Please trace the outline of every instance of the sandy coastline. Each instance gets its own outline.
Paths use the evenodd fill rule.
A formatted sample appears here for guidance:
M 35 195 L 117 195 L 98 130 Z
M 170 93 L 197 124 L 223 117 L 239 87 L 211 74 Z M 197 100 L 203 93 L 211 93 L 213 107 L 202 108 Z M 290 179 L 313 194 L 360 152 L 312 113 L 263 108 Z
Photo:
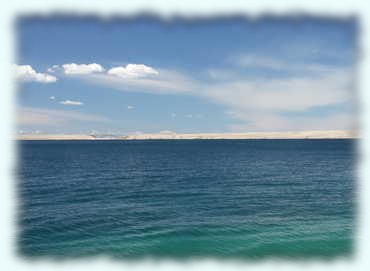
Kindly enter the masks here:
M 289 132 L 260 132 L 238 133 L 189 133 L 185 134 L 171 133 L 161 133 L 125 135 L 104 136 L 81 134 L 39 134 L 19 135 L 15 138 L 18 140 L 110 140 L 114 139 L 119 140 L 142 140 L 165 139 L 334 139 L 357 138 L 356 132 L 350 131 L 334 130 L 332 131 L 311 131 Z

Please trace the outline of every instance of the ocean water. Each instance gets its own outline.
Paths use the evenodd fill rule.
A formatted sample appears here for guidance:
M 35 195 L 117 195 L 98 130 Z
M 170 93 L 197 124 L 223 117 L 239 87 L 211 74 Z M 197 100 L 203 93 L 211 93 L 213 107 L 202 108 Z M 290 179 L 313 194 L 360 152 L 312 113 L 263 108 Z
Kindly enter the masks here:
M 258 259 L 269 257 L 312 258 L 331 258 L 339 256 L 350 256 L 353 252 L 356 210 L 355 140 L 184 140 L 106 141 L 19 141 L 19 161 L 17 170 L 19 203 L 17 244 L 19 253 L 27 257 L 73 258 L 85 256 L 106 255 L 116 258 L 129 259 L 150 256 L 172 258 L 200 257 Z

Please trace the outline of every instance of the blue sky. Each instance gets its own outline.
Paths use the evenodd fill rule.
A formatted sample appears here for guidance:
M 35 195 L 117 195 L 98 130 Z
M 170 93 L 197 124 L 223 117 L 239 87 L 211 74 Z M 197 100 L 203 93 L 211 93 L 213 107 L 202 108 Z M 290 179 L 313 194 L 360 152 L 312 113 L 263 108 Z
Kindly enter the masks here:
M 126 134 L 138 132 L 158 132 L 168 130 L 180 133 L 207 132 L 293 131 L 310 130 L 348 130 L 356 128 L 355 99 L 355 67 L 357 32 L 355 19 L 331 20 L 307 18 L 263 18 L 253 21 L 242 18 L 230 18 L 192 21 L 176 20 L 164 22 L 154 18 L 142 17 L 128 20 L 117 19 L 104 21 L 94 18 L 26 18 L 18 22 L 18 56 L 16 66 L 16 77 L 19 82 L 18 97 L 18 129 L 24 133 L 89 133 L 93 131 L 100 133 Z

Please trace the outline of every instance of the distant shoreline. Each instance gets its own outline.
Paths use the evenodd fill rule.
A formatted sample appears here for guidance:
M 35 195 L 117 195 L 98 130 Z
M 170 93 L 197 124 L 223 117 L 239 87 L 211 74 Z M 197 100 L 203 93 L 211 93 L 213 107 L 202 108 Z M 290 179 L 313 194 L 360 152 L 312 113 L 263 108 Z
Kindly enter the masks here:
M 96 135 L 74 134 L 28 134 L 16 136 L 16 140 L 204 140 L 227 139 L 354 139 L 359 138 L 355 132 L 351 131 L 333 130 L 335 131 L 312 131 L 290 132 L 260 132 L 238 133 L 194 133 L 182 134 L 167 132 L 148 134 L 120 135 Z

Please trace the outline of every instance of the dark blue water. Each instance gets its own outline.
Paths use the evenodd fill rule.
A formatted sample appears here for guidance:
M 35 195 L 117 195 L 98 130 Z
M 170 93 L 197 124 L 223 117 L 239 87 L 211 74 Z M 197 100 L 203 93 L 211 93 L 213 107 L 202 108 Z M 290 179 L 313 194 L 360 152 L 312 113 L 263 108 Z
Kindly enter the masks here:
M 18 190 L 20 203 L 18 248 L 21 255 L 33 257 L 45 256 L 70 258 L 103 254 L 120 258 L 133 258 L 146 256 L 187 257 L 191 256 L 208 257 L 262 258 L 270 256 L 283 257 L 332 257 L 351 254 L 353 250 L 353 238 L 355 215 L 355 140 L 188 140 L 118 141 L 23 141 L 19 143 Z

